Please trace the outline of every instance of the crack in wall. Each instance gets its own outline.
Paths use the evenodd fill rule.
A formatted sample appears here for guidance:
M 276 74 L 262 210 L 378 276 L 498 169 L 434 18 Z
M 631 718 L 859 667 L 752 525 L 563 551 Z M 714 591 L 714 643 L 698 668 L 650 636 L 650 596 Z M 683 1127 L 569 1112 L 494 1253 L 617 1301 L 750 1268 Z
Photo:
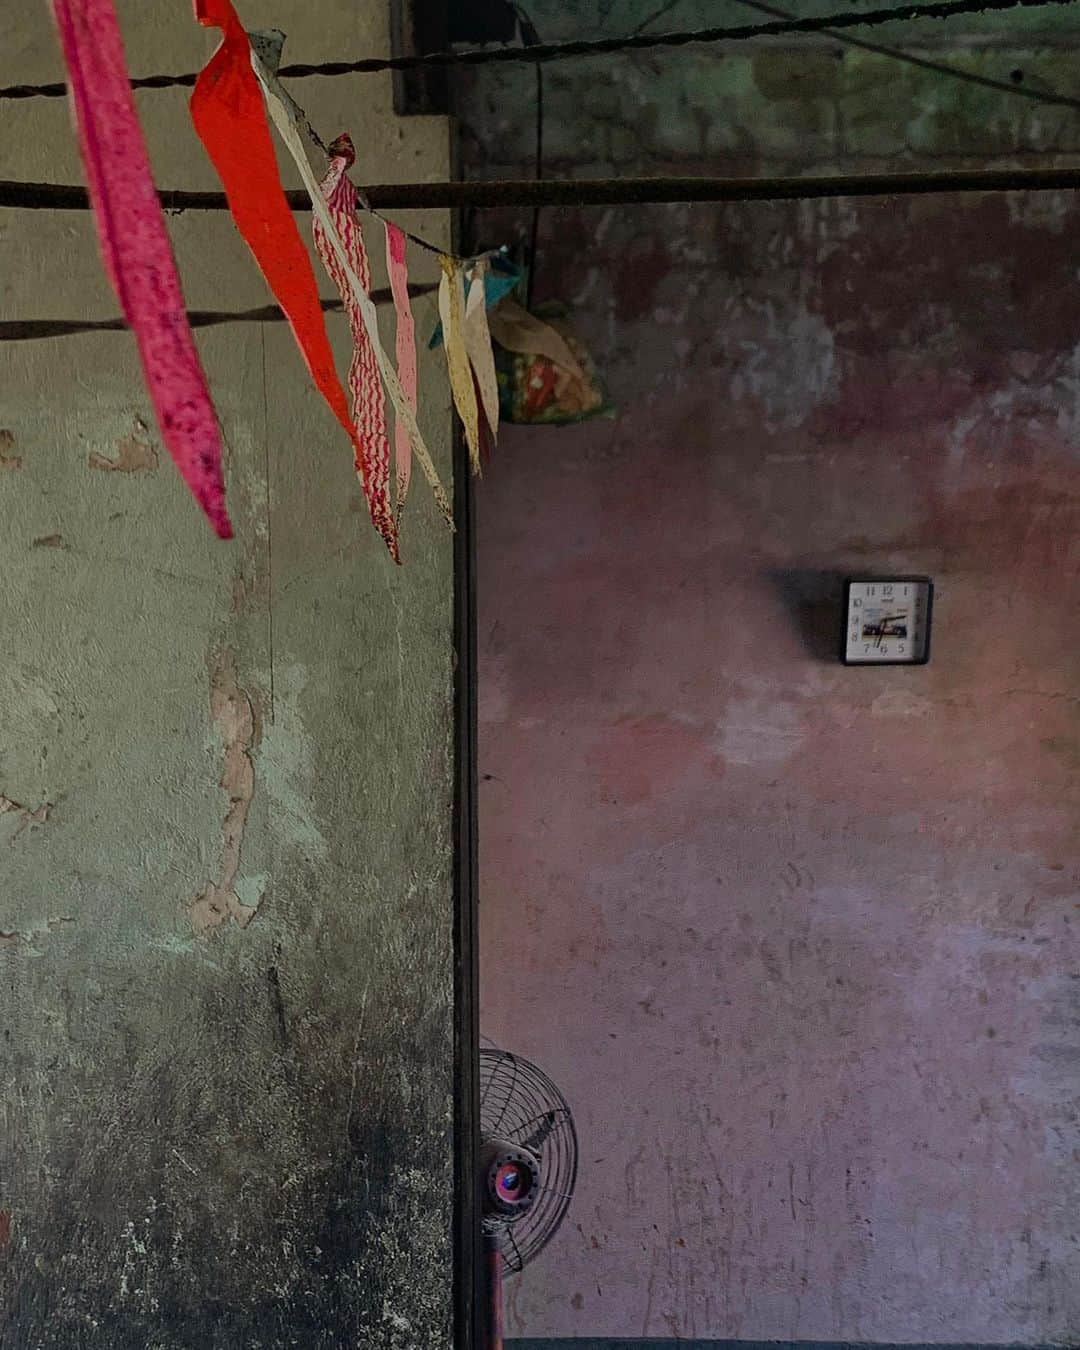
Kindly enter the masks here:
M 235 889 L 247 820 L 254 793 L 254 767 L 251 754 L 254 737 L 254 714 L 250 696 L 237 683 L 234 652 L 226 647 L 216 658 L 211 672 L 210 695 L 211 713 L 223 745 L 224 759 L 219 785 L 229 794 L 229 804 L 223 824 L 218 874 L 190 904 L 193 927 L 198 935 L 206 935 L 231 920 L 245 927 L 256 914 L 258 906 L 243 904 Z

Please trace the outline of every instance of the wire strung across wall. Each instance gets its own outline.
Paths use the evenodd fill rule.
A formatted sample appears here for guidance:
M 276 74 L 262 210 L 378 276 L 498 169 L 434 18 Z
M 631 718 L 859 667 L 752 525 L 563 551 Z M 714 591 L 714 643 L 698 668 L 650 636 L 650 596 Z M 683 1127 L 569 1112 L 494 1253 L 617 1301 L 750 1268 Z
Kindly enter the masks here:
M 998 81 L 834 31 L 845 27 L 921 17 L 945 18 L 955 14 L 1074 3 L 1070 0 L 962 0 L 803 20 L 759 0 L 736 1 L 779 18 L 774 24 L 651 35 L 638 30 L 628 38 L 561 44 L 541 44 L 531 23 L 516 5 L 527 45 L 520 48 L 434 53 L 425 56 L 314 66 L 293 65 L 279 68 L 278 76 L 330 75 L 369 70 L 405 69 L 438 64 L 474 64 L 490 60 L 535 60 L 537 75 L 537 176 L 536 180 L 381 185 L 365 189 L 361 204 L 375 216 L 382 209 L 451 209 L 508 206 L 532 206 L 534 251 L 537 213 L 541 207 L 715 201 L 778 201 L 844 196 L 904 195 L 952 192 L 1080 189 L 1080 169 L 1029 169 L 789 178 L 651 178 L 554 181 L 541 179 L 543 132 L 541 62 L 568 56 L 758 36 L 779 31 L 820 32 L 852 45 L 927 69 L 1042 102 L 1078 108 L 1080 100 Z M 89 196 L 82 186 L 0 180 L 0 206 L 34 209 L 89 209 Z M 125 328 L 123 319 L 102 320 L 29 320 L 0 322 L 0 341 L 16 341 Z M 169 212 L 228 209 L 224 193 L 162 189 L 158 195 Z M 191 311 L 188 318 L 195 328 L 240 321 L 276 321 L 283 317 L 276 305 L 248 311 Z M 65 84 L 0 88 L 0 99 L 64 95 Z M 131 82 L 133 87 L 163 87 L 193 83 L 195 75 L 149 77 Z M 311 209 L 306 192 L 286 193 L 293 210 Z M 312 142 L 326 148 L 300 109 L 296 109 Z M 443 251 L 411 232 L 408 237 L 427 250 Z M 323 301 L 326 311 L 340 308 L 338 301 Z M 415 287 L 414 294 L 426 294 L 433 287 Z
M 836 38 L 838 42 L 953 79 L 1027 99 L 1040 104 L 1080 109 L 1080 99 L 1061 94 L 1054 91 L 1033 88 L 1022 83 L 1023 73 L 1015 70 L 1010 81 L 1001 80 L 908 52 L 898 48 L 868 41 L 842 31 L 824 28 L 823 33 Z M 789 19 L 795 17 L 785 10 L 759 0 L 734 0 L 740 5 L 777 18 Z
M 365 199 L 377 210 L 455 210 L 467 208 L 536 207 L 574 207 L 706 202 L 786 201 L 838 197 L 860 197 L 969 192 L 1077 190 L 1080 186 L 1080 165 L 1049 168 L 1016 168 L 897 173 L 771 177 L 642 177 L 636 178 L 451 181 L 367 186 Z M 85 211 L 90 206 L 86 189 L 80 185 L 0 181 L 0 207 Z M 165 210 L 227 210 L 224 192 L 164 190 L 158 192 Z M 293 210 L 311 210 L 307 192 L 291 190 L 284 194 Z
M 1076 0 L 931 0 L 905 6 L 804 18 L 790 17 L 752 25 L 735 25 L 680 32 L 633 34 L 619 38 L 536 44 L 528 46 L 439 51 L 422 55 L 283 66 L 278 73 L 283 78 L 294 78 L 421 69 L 437 67 L 519 63 L 534 63 L 646 50 L 739 41 L 792 34 L 830 33 L 853 27 L 871 27 L 899 21 L 908 22 L 920 19 L 946 19 L 966 15 L 1074 4 Z M 35 97 L 62 97 L 67 91 L 63 82 L 33 85 L 17 85 L 0 88 L 0 99 L 21 99 Z M 194 85 L 196 73 L 173 75 L 161 74 L 131 80 L 132 88 L 168 88 Z

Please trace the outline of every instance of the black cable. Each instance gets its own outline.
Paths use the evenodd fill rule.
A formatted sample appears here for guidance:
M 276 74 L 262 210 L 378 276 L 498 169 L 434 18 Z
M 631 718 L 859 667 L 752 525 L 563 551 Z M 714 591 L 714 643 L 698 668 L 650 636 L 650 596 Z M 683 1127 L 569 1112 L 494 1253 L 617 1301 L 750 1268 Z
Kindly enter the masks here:
M 535 66 L 535 131 L 534 176 L 537 181 L 544 178 L 544 88 L 543 65 L 538 62 Z M 526 308 L 531 309 L 534 295 L 538 250 L 541 207 L 537 204 L 532 211 L 527 263 Z M 533 47 L 541 44 L 540 36 L 531 18 L 520 4 L 514 3 L 513 8 L 518 18 L 523 45 Z
M 898 8 L 892 7 L 856 13 L 843 13 L 811 18 L 794 18 L 753 25 L 729 26 L 692 31 L 656 34 L 640 33 L 618 38 L 535 45 L 527 48 L 513 47 L 434 52 L 425 55 L 283 66 L 278 73 L 281 77 L 331 76 L 463 65 L 517 62 L 542 62 L 660 48 L 737 41 L 794 34 L 831 33 L 841 29 L 923 19 L 945 19 L 965 15 L 1072 4 L 1076 0 L 931 0 Z M 0 87 L 0 99 L 64 96 L 67 87 L 60 82 L 50 84 Z M 142 77 L 131 81 L 132 88 L 162 88 L 194 85 L 196 73 Z
M 912 54 L 901 49 L 870 42 L 839 31 L 822 30 L 826 35 L 833 36 L 841 43 L 939 74 L 987 88 L 1026 98 L 1032 101 L 1049 105 L 1080 109 L 1080 99 L 1050 91 L 1043 91 L 967 71 L 961 68 Z M 741 5 L 777 18 L 792 18 L 791 13 L 759 0 L 735 0 Z
M 535 131 L 535 179 L 540 182 L 544 176 L 544 90 L 543 67 L 540 63 L 535 66 L 535 90 L 536 108 Z M 531 310 L 534 297 L 538 255 L 541 207 L 537 204 L 533 209 L 531 220 L 527 279 L 526 288 L 526 308 Z
M 1047 168 L 1020 168 L 815 176 L 713 178 L 703 176 L 544 180 L 479 180 L 380 185 L 366 189 L 370 204 L 381 209 L 430 209 L 564 207 L 734 201 L 783 201 L 848 196 L 855 197 L 970 192 L 1080 190 L 1079 165 Z M 89 210 L 88 193 L 83 186 L 0 181 L 0 207 L 65 210 Z M 224 192 L 159 190 L 159 197 L 167 210 L 227 210 Z M 312 201 L 305 190 L 288 190 L 285 195 L 293 210 L 310 211 Z

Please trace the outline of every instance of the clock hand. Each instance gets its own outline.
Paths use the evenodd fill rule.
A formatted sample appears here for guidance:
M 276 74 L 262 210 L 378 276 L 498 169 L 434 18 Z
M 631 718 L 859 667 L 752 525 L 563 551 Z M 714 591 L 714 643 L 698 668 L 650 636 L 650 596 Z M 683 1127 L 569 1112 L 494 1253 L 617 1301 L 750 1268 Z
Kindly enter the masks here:
M 906 618 L 906 611 L 893 615 L 884 615 L 879 622 L 878 627 L 877 647 L 880 649 L 885 637 L 889 635 L 886 631 L 887 625 L 901 619 Z

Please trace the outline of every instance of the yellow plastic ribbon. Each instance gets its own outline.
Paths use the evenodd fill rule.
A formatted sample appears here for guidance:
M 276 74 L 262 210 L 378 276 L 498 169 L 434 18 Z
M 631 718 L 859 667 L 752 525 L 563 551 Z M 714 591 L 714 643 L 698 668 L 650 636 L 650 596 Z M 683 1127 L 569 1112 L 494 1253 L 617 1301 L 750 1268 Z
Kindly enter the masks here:
M 499 423 L 499 395 L 491 334 L 488 323 L 485 290 L 485 275 L 488 265 L 486 258 L 479 258 L 473 265 L 465 308 L 464 331 L 465 345 L 475 378 L 481 402 L 493 443 L 497 435 Z
M 464 428 L 471 468 L 478 475 L 481 470 L 479 430 L 479 413 L 464 333 L 465 300 L 463 271 L 459 263 L 444 255 L 440 255 L 442 274 L 439 290 L 439 310 L 442 323 L 450 383 L 455 405 Z

